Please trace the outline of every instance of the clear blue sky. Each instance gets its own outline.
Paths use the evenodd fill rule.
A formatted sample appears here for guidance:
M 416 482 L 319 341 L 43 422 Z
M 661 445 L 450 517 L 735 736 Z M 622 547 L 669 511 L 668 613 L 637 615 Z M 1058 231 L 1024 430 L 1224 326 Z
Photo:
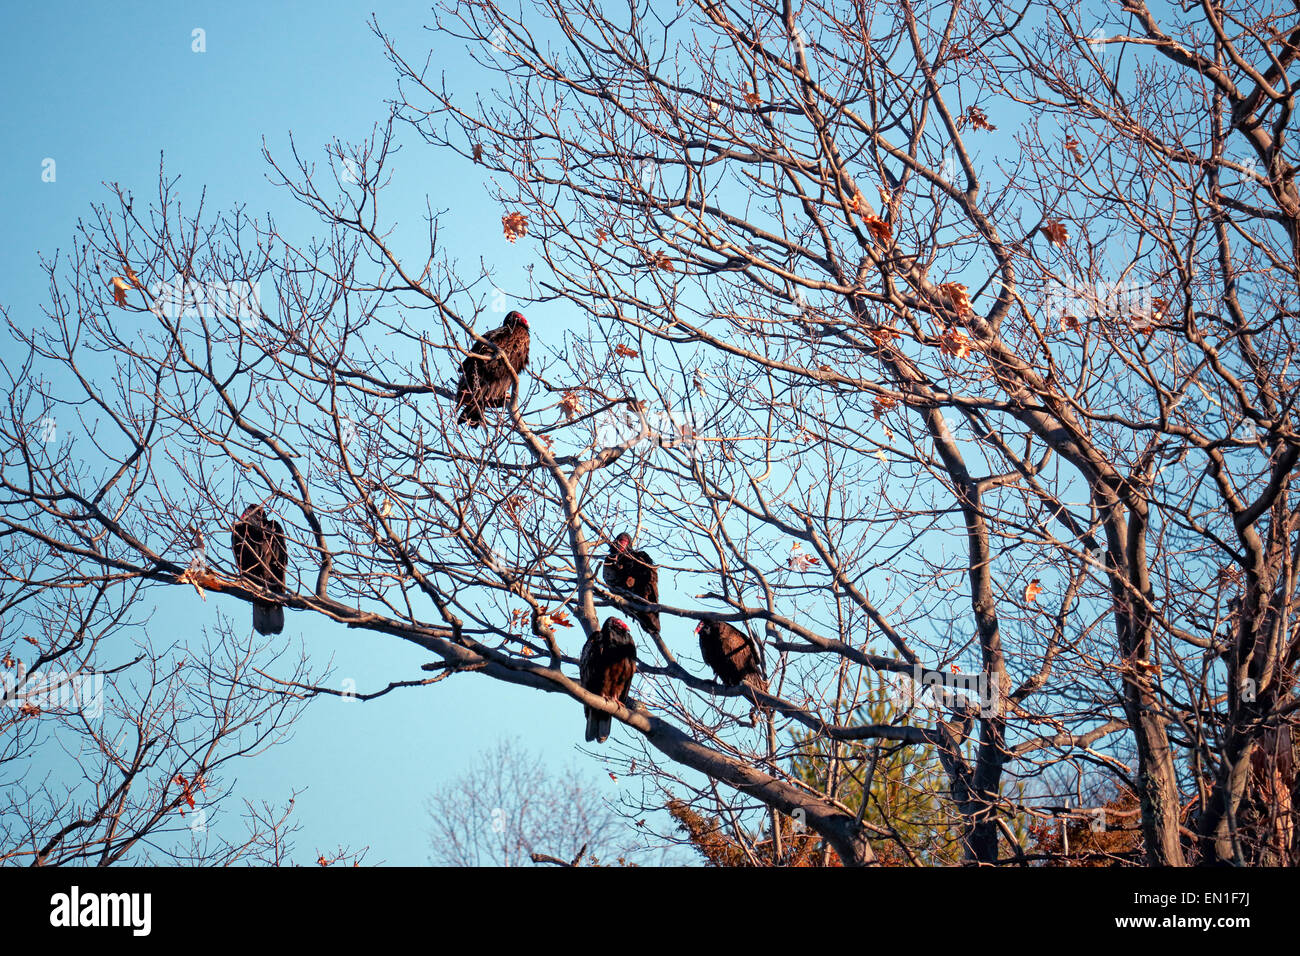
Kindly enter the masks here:
M 383 101 L 395 92 L 394 76 L 366 22 L 373 6 L 345 2 L 97 5 L 67 2 L 10 5 L 0 37 L 0 85 L 4 89 L 5 147 L 0 153 L 0 301 L 20 325 L 38 321 L 46 289 L 36 256 L 70 248 L 78 218 L 87 216 L 91 203 L 110 198 L 103 182 L 120 182 L 144 202 L 156 189 L 160 153 L 189 207 L 206 186 L 211 209 L 245 203 L 253 215 L 271 212 L 287 230 L 315 231 L 284 192 L 270 185 L 259 150 L 264 136 L 273 153 L 284 155 L 291 131 L 302 153 L 319 156 L 331 138 L 358 141 L 388 113 Z M 368 705 L 321 699 L 308 708 L 291 741 L 237 767 L 237 797 L 282 802 L 294 788 L 307 788 L 298 800 L 298 863 L 339 845 L 372 847 L 367 861 L 417 865 L 427 859 L 424 801 L 433 786 L 458 774 L 500 735 L 517 735 L 556 769 L 581 764 L 612 798 L 619 790 L 597 764 L 574 752 L 582 730 L 581 712 L 574 702 L 465 675 L 432 688 L 397 692 Z M 428 192 L 434 208 L 453 209 L 445 237 L 471 263 L 479 258 L 517 273 L 529 250 L 504 242 L 476 179 L 464 179 L 465 164 L 443 167 L 436 153 L 410 138 L 392 165 L 397 174 L 387 208 L 412 210 L 406 226 L 417 225 Z M 360 690 L 372 690 L 392 680 L 419 678 L 427 655 L 402 642 L 338 628 L 291 613 L 286 633 L 301 634 L 317 666 L 333 658 L 336 679 L 354 677 Z M 215 597 L 202 604 L 193 593 L 167 593 L 151 624 L 159 638 L 192 634 L 212 619 L 215 604 L 242 620 L 247 608 Z M 379 24 L 411 51 L 428 49 L 429 2 L 383 3 Z M 206 53 L 191 51 L 193 29 L 205 30 Z M 42 182 L 42 162 L 55 160 L 56 182 Z M 449 49 L 444 62 L 451 73 L 460 65 Z

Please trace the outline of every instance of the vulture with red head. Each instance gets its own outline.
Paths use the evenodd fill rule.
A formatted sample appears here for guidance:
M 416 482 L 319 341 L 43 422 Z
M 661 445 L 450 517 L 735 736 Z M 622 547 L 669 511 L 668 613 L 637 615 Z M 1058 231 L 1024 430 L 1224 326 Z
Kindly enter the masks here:
M 580 682 L 587 691 L 626 705 L 628 691 L 637 666 L 635 644 L 628 626 L 620 619 L 609 617 L 599 632 L 591 636 L 583 647 L 580 659 Z M 612 718 L 609 714 L 583 705 L 586 722 L 585 741 L 605 742 L 611 732 Z
M 617 535 L 610 553 L 604 562 L 603 577 L 606 587 L 611 590 L 628 593 L 650 604 L 657 604 L 659 600 L 657 567 L 645 551 L 631 550 L 631 536 L 625 532 Z M 658 612 L 636 610 L 631 613 L 647 633 L 657 636 L 660 632 L 660 616 Z
M 287 551 L 283 529 L 276 519 L 268 518 L 262 505 L 249 505 L 232 529 L 232 548 L 236 564 L 242 576 L 265 590 L 275 593 L 284 593 L 287 567 Z M 263 635 L 280 633 L 284 625 L 284 613 L 281 605 L 255 600 L 253 604 L 253 627 Z
M 519 311 L 510 311 L 502 326 L 482 335 L 487 344 L 475 343 L 473 351 L 463 360 L 456 395 L 456 405 L 459 410 L 458 423 L 468 423 L 470 427 L 479 427 L 483 422 L 483 409 L 506 406 L 513 385 L 526 366 L 529 358 L 530 333 L 527 319 Z
M 697 626 L 696 630 L 703 659 L 726 687 L 733 687 L 744 684 L 757 691 L 768 692 L 760 648 L 750 633 L 739 629 L 726 622 L 714 621 L 701 621 Z

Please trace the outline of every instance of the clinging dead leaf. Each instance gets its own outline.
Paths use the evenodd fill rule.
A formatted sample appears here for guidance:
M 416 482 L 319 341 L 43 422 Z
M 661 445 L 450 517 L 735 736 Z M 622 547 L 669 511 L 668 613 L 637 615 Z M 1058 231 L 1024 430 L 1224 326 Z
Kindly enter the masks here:
M 517 239 L 527 235 L 527 219 L 522 212 L 513 212 L 502 217 L 503 232 L 509 242 L 514 243 Z
M 651 255 L 649 261 L 652 267 L 665 271 L 672 272 L 676 270 L 666 252 L 659 250 Z
M 980 131 L 993 131 L 998 128 L 989 122 L 987 114 L 983 110 L 975 106 L 971 106 L 967 111 L 965 115 L 965 119 L 973 129 Z
M 503 502 L 504 511 L 518 524 L 520 514 L 527 504 L 526 500 L 521 495 L 513 494 L 506 497 Z
M 618 343 L 614 349 L 614 354 L 624 358 L 638 358 L 639 352 L 622 343 Z
M 894 409 L 899 405 L 896 399 L 886 396 L 879 396 L 873 399 L 872 405 L 873 417 L 879 421 L 882 415 Z
M 885 326 L 879 326 L 868 331 L 869 335 L 877 347 L 884 347 L 892 340 L 900 337 L 900 333 L 893 329 Z
M 879 243 L 883 245 L 888 243 L 891 238 L 891 231 L 889 225 L 876 216 L 868 214 L 863 217 L 864 224 L 872 237 Z
M 580 398 L 574 391 L 566 391 L 561 398 L 559 405 L 565 416 L 566 420 L 572 420 L 582 409 Z
M 971 345 L 969 337 L 959 330 L 955 329 L 947 329 L 939 337 L 941 353 L 957 358 L 964 358 L 969 354 Z
M 953 282 L 948 282 L 937 285 L 938 291 L 950 302 L 951 308 L 963 317 L 973 315 L 973 309 L 967 288 L 964 284 Z
M 816 556 L 802 552 L 801 546 L 796 542 L 792 544 L 788 565 L 791 569 L 797 572 L 806 572 L 819 565 L 820 561 Z
M 1068 240 L 1068 234 L 1065 225 L 1057 219 L 1048 219 L 1041 228 L 1048 241 L 1059 247 L 1063 247 Z
M 1035 602 L 1038 597 L 1043 593 L 1044 589 L 1041 585 L 1039 578 L 1033 578 L 1030 583 L 1026 585 L 1024 592 L 1024 600 L 1028 603 Z

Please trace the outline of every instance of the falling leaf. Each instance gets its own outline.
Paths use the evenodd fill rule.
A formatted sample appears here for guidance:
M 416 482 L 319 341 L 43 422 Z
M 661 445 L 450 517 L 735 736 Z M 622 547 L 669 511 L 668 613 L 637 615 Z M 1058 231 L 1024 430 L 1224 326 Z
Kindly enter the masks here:
M 123 307 L 127 305 L 126 293 L 131 286 L 129 281 L 121 277 L 113 277 L 111 283 L 113 290 L 114 301 L 116 305 Z
M 615 345 L 614 354 L 624 358 L 635 358 L 640 354 L 635 350 L 634 350 L 622 343 Z
M 565 416 L 566 420 L 572 420 L 582 409 L 580 398 L 574 391 L 566 391 L 563 395 L 559 404 Z
M 509 242 L 514 243 L 517 239 L 527 235 L 527 218 L 521 212 L 513 212 L 502 217 L 502 223 L 505 236 Z
M 612 771 L 607 774 L 612 781 L 617 782 L 618 778 Z
M 1065 225 L 1056 219 L 1048 219 L 1040 229 L 1051 243 L 1059 247 L 1063 247 L 1068 240 L 1068 234 Z
M 891 231 L 889 225 L 882 220 L 878 216 L 868 214 L 862 218 L 869 232 L 875 240 L 883 245 L 888 243 L 891 238 Z
M 1043 593 L 1044 589 L 1041 585 L 1039 578 L 1035 578 L 1024 588 L 1024 600 L 1028 603 L 1035 602 L 1038 597 Z

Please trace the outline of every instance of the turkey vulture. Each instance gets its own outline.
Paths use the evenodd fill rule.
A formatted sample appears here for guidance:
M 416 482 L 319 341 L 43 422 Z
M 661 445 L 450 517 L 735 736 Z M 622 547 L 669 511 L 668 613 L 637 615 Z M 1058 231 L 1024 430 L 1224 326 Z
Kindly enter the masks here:
M 283 529 L 276 519 L 268 519 L 261 504 L 247 507 L 232 530 L 232 548 L 237 566 L 242 576 L 263 588 L 274 593 L 284 593 L 287 562 L 287 551 Z M 280 605 L 255 600 L 253 604 L 253 627 L 263 635 L 280 633 L 284 625 L 284 612 Z
M 726 687 L 733 687 L 743 683 L 757 691 L 768 692 L 768 687 L 764 674 L 760 649 L 751 635 L 725 622 L 701 621 L 696 628 L 703 659 Z
M 580 680 L 583 687 L 590 692 L 626 704 L 629 687 L 636 670 L 636 647 L 629 628 L 622 620 L 610 616 L 605 622 L 600 632 L 589 638 L 583 648 L 580 659 Z M 604 742 L 610 734 L 613 718 L 608 714 L 583 705 L 586 718 L 586 741 Z
M 519 311 L 511 311 L 506 317 L 502 326 L 484 334 L 483 338 L 489 345 L 475 344 L 474 350 L 463 360 L 457 388 L 456 404 L 460 411 L 458 423 L 467 423 L 472 427 L 479 427 L 483 421 L 483 409 L 490 407 L 502 407 L 506 404 L 513 383 L 527 365 L 529 352 L 530 336 L 527 319 Z
M 631 537 L 625 532 L 617 535 L 611 551 L 604 564 L 603 575 L 605 584 L 610 590 L 627 592 L 650 604 L 658 604 L 658 583 L 657 568 L 646 552 L 631 550 Z M 658 612 L 636 610 L 631 613 L 647 633 L 657 636 L 660 632 L 660 617 Z

